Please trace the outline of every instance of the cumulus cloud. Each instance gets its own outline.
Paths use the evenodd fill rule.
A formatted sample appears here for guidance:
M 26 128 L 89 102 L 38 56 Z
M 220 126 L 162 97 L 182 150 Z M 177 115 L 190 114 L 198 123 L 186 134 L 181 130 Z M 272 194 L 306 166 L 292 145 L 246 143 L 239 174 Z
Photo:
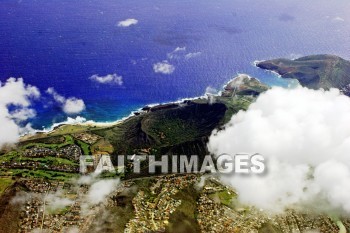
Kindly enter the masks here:
M 233 155 L 241 152 L 254 153 L 261 153 L 266 159 L 267 173 L 261 176 L 242 176 L 236 175 L 226 177 L 222 176 L 222 180 L 238 190 L 240 200 L 264 209 L 280 211 L 287 207 L 308 205 L 321 211 L 334 210 L 350 214 L 350 203 L 348 198 L 350 191 L 350 159 L 349 155 L 350 147 L 350 98 L 341 94 L 337 89 L 315 91 L 305 88 L 299 87 L 295 89 L 274 88 L 259 96 L 255 103 L 251 104 L 246 112 L 242 111 L 235 115 L 222 131 L 215 132 L 211 135 L 208 145 L 209 150 L 216 155 L 227 153 Z M 317 206 L 312 204 L 317 201 Z
M 57 123 L 52 124 L 50 127 L 44 129 L 45 132 L 49 132 L 53 130 L 58 126 L 65 124 L 77 124 L 92 123 L 96 124 L 95 123 L 94 121 L 87 121 L 87 119 L 83 117 L 79 116 L 74 117 L 76 118 L 69 117 L 64 121 Z
M 120 182 L 119 179 L 115 180 L 113 179 L 109 179 L 111 180 L 101 180 L 94 183 L 91 186 L 88 193 L 88 198 L 89 202 L 93 204 L 97 204 L 103 202 L 107 196 L 113 192 L 118 186 Z
M 86 118 L 79 116 L 78 116 L 75 118 L 67 117 L 67 120 L 61 123 L 64 124 L 80 124 L 86 122 L 87 122 Z
M 18 137 L 22 134 L 32 130 L 30 124 L 23 126 L 20 124 L 22 123 L 30 118 L 34 118 L 36 114 L 35 110 L 31 109 L 32 100 L 38 99 L 40 96 L 40 92 L 36 87 L 29 85 L 25 84 L 22 78 L 10 78 L 4 83 L 0 83 L 0 123 L 1 127 L 0 134 L 0 147 L 7 143 L 13 143 L 17 141 Z
M 88 192 L 84 198 L 85 200 L 85 204 L 84 208 L 88 208 L 94 205 L 102 203 L 106 198 L 109 195 L 114 191 L 116 190 L 120 183 L 120 179 L 119 178 L 113 179 L 100 179 L 98 178 L 98 174 L 94 173 L 92 173 L 88 175 L 82 176 L 77 180 L 74 183 L 79 186 L 81 185 L 85 185 L 89 186 L 89 188 Z
M 208 86 L 207 88 L 206 86 L 205 94 L 209 94 L 214 95 L 218 94 L 219 91 L 216 89 L 210 86 Z
M 103 84 L 114 84 L 119 86 L 123 85 L 123 81 L 122 76 L 120 76 L 115 73 L 113 74 L 109 74 L 105 76 L 100 76 L 96 74 L 89 77 L 89 79 L 98 83 Z
M 186 47 L 178 47 L 176 48 L 175 48 L 173 52 L 186 51 Z
M 10 112 L 11 116 L 11 118 L 15 119 L 18 122 L 24 121 L 30 118 L 34 118 L 36 116 L 36 112 L 35 110 L 30 108 L 25 107 L 23 108 L 16 109 Z
M 186 53 L 187 49 L 186 47 L 177 47 L 171 52 L 167 53 L 167 57 L 169 60 L 174 59 L 184 59 L 188 60 L 199 56 L 203 53 L 199 52 L 190 52 Z
M 36 99 L 40 97 L 40 91 L 34 86 L 29 85 L 25 84 L 22 78 L 10 78 L 4 83 L 0 83 L 0 103 L 3 105 L 7 105 L 11 104 L 26 107 L 30 105 L 31 103 L 30 98 L 34 98 Z
M 155 73 L 170 74 L 174 72 L 175 68 L 173 65 L 169 64 L 170 63 L 166 60 L 162 62 L 159 62 L 153 65 L 153 69 Z
M 82 100 L 74 97 L 66 99 L 66 100 L 63 106 L 63 111 L 67 114 L 75 114 L 79 113 L 85 109 L 85 104 L 83 100 Z
M 64 103 L 66 99 L 66 98 L 56 92 L 56 90 L 52 87 L 51 87 L 47 89 L 46 92 L 46 93 L 51 95 L 54 99 L 56 101 L 60 103 Z
M 188 59 L 186 60 L 197 57 L 201 55 L 201 52 L 192 52 L 194 53 L 189 53 L 185 55 L 185 59 Z
M 76 114 L 81 112 L 85 109 L 85 105 L 84 100 L 73 97 L 66 98 L 58 93 L 56 91 L 54 88 L 51 87 L 47 89 L 46 93 L 51 95 L 57 103 L 59 103 L 63 111 L 67 114 Z
M 210 86 L 208 86 L 205 91 L 205 93 L 209 101 L 209 104 L 212 104 L 216 102 L 215 96 L 220 92 L 218 91 L 214 88 L 213 88 Z
M 181 57 L 180 55 L 186 51 L 186 47 L 179 47 L 175 48 L 172 52 L 167 53 L 168 60 L 169 59 L 177 59 Z
M 119 27 L 130 27 L 128 26 L 136 25 L 138 22 L 138 20 L 131 18 L 121 21 L 119 21 L 117 25 Z

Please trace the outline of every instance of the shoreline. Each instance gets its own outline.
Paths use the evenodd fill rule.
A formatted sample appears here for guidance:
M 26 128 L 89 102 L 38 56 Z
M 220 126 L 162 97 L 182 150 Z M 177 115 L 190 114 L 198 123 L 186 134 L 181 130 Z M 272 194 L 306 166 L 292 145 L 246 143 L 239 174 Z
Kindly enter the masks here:
M 67 116 L 66 120 L 61 122 L 55 123 L 48 127 L 47 128 L 35 130 L 31 132 L 24 134 L 20 136 L 19 141 L 30 140 L 31 137 L 34 137 L 39 134 L 44 134 L 48 135 L 54 132 L 65 125 L 93 127 L 97 127 L 106 128 L 115 126 L 136 115 L 136 113 L 141 113 L 145 112 L 142 108 L 148 107 L 152 108 L 152 107 L 169 104 L 181 104 L 187 101 L 195 100 L 200 99 L 208 99 L 212 96 L 220 96 L 227 85 L 231 82 L 237 78 L 241 77 L 243 75 L 259 80 L 261 83 L 260 79 L 253 77 L 248 74 L 242 73 L 237 73 L 234 77 L 225 82 L 217 93 L 213 94 L 209 93 L 204 93 L 203 95 L 199 96 L 183 98 L 177 99 L 179 100 L 157 103 L 151 103 L 130 112 L 130 114 L 126 116 L 116 120 L 112 121 L 101 122 L 97 122 L 93 120 L 88 120 L 84 117 L 80 116 L 77 116 L 74 118 Z M 254 63 L 258 61 L 254 61 Z
M 175 101 L 164 102 L 160 103 L 151 103 L 130 112 L 130 114 L 126 116 L 116 120 L 108 122 L 109 121 L 103 122 L 97 122 L 93 120 L 88 120 L 82 116 L 78 116 L 74 118 L 67 116 L 67 120 L 61 122 L 55 123 L 48 127 L 41 130 L 40 129 L 32 131 L 33 132 L 26 133 L 20 136 L 19 141 L 30 140 L 29 137 L 34 137 L 39 134 L 44 134 L 48 135 L 54 132 L 60 128 L 66 125 L 81 126 L 92 127 L 96 126 L 97 127 L 106 128 L 115 126 L 136 115 L 135 113 L 141 113 L 145 112 L 142 108 L 148 107 L 152 107 L 169 104 L 180 104 L 186 102 L 184 101 L 189 101 L 199 99 L 209 99 L 207 92 L 203 95 L 194 97 L 182 98 Z M 216 95 L 220 95 L 221 91 L 215 94 Z M 235 77 L 228 82 L 232 81 Z
M 265 60 L 256 60 L 253 62 L 253 66 L 257 68 L 258 69 L 265 71 L 263 72 L 271 73 L 278 78 L 283 80 L 287 80 L 288 79 L 281 77 L 283 76 L 278 73 L 278 72 L 271 70 L 262 69 L 256 65 L 260 62 L 267 61 Z M 295 79 L 290 79 L 288 84 L 288 88 L 291 88 L 299 86 L 300 84 L 299 80 Z
M 257 68 L 266 72 L 272 73 L 273 74 L 279 78 L 283 79 L 282 74 L 281 76 L 278 72 L 271 70 L 262 69 L 256 65 L 258 65 L 258 63 L 265 61 L 267 60 L 255 60 L 253 63 L 253 65 Z

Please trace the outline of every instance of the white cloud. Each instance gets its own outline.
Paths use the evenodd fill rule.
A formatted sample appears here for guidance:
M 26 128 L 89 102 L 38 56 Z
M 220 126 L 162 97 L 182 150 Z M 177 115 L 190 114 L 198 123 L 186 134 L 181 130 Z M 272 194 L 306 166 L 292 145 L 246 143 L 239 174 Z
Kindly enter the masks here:
M 303 55 L 298 53 L 291 53 L 291 55 L 290 53 L 288 57 L 293 60 L 297 59 L 301 57 L 303 57 Z
M 117 27 L 128 27 L 134 25 L 136 25 L 138 22 L 138 20 L 131 18 L 121 21 L 119 21 L 117 25 L 119 26 Z
M 60 104 L 63 111 L 67 114 L 76 114 L 81 112 L 85 109 L 85 105 L 84 100 L 73 97 L 66 98 L 63 96 L 57 93 L 54 88 L 51 87 L 47 89 L 46 93 L 50 94 L 54 99 L 56 102 Z
M 120 76 L 115 73 L 113 74 L 109 74 L 105 76 L 100 76 L 96 74 L 89 77 L 89 79 L 102 84 L 115 84 L 120 86 L 123 85 L 123 81 L 122 76 Z
M 88 193 L 88 199 L 89 203 L 93 204 L 97 204 L 103 202 L 107 196 L 115 190 L 118 186 L 120 182 L 120 180 L 119 179 L 115 180 L 113 179 L 109 179 L 111 180 L 101 180 L 94 183 L 91 186 Z
M 179 54 L 184 52 L 186 51 L 186 47 L 179 47 L 175 48 L 172 52 L 167 53 L 167 58 L 170 59 L 179 59 L 180 57 L 180 55 Z
M 219 91 L 216 89 L 210 86 L 208 86 L 207 88 L 206 86 L 205 94 L 209 94 L 213 95 L 218 94 Z
M 65 121 L 61 122 L 52 124 L 49 128 L 45 128 L 44 130 L 45 132 L 49 132 L 53 130 L 58 126 L 65 124 L 78 124 L 91 123 L 97 124 L 93 121 L 87 121 L 87 119 L 83 117 L 79 116 L 74 117 L 76 118 L 68 117 Z
M 194 53 L 189 53 L 185 55 L 185 58 L 188 59 L 194 58 L 200 56 L 201 54 L 201 52 L 192 52 Z
M 68 114 L 75 114 L 79 113 L 85 109 L 85 104 L 83 100 L 72 97 L 73 98 L 68 98 L 65 102 L 62 108 L 65 113 Z
M 15 143 L 20 135 L 27 132 L 32 130 L 30 123 L 25 126 L 18 125 L 27 119 L 35 117 L 36 111 L 30 108 L 32 100 L 40 98 L 40 92 L 36 87 L 29 85 L 25 84 L 22 78 L 10 78 L 4 83 L 0 83 L 0 123 L 1 127 L 0 134 L 0 147 L 7 143 Z M 9 106 L 16 108 L 9 112 Z
M 46 196 L 45 200 L 47 201 L 47 206 L 50 211 L 54 211 L 62 209 L 74 203 L 75 202 L 70 199 L 66 198 L 62 192 L 62 191 L 59 190 L 54 193 L 50 193 Z
M 15 121 L 19 122 L 24 121 L 30 118 L 34 118 L 36 116 L 36 112 L 35 110 L 30 108 L 24 107 L 25 108 L 20 108 L 10 112 L 11 116 L 11 118 L 15 119 Z
M 186 53 L 187 48 L 185 47 L 177 47 L 171 52 L 167 53 L 167 58 L 171 60 L 172 59 L 183 59 L 183 58 L 187 60 L 200 56 L 203 53 L 199 52 L 192 52 Z
M 186 51 L 186 47 L 179 47 L 175 48 L 173 52 L 175 52 Z
M 329 91 L 317 91 L 299 87 L 293 90 L 274 88 L 259 96 L 256 102 L 252 104 L 246 112 L 241 111 L 233 117 L 223 130 L 212 134 L 209 141 L 208 148 L 214 154 L 228 153 L 232 155 L 240 152 L 255 153 L 261 153 L 267 161 L 267 172 L 262 176 L 253 175 L 244 177 L 237 175 L 226 177 L 222 176 L 223 181 L 231 185 L 238 190 L 240 200 L 246 203 L 255 205 L 261 208 L 280 211 L 289 206 L 302 205 L 307 205 L 319 210 L 326 211 L 330 209 L 350 213 L 350 202 L 348 196 L 350 192 L 350 159 L 349 155 L 350 147 L 350 98 L 341 94 L 336 88 Z M 317 201 L 317 205 L 311 205 Z
M 52 96 L 55 100 L 55 101 L 60 103 L 63 104 L 65 102 L 66 98 L 61 95 L 57 93 L 53 87 L 51 87 L 47 89 L 46 93 L 52 95 Z
M 165 60 L 166 61 L 160 62 L 159 62 L 153 65 L 153 69 L 155 73 L 170 74 L 174 72 L 175 68 L 173 65 L 169 64 L 169 62 Z
M 86 122 L 86 118 L 79 116 L 78 116 L 75 118 L 67 117 L 67 120 L 62 123 L 64 124 L 80 124 Z
M 36 87 L 29 85 L 27 85 L 24 83 L 22 78 L 10 78 L 4 83 L 0 83 L 0 104 L 3 105 L 9 105 L 11 104 L 20 106 L 27 107 L 31 104 L 30 98 L 32 98 L 36 99 L 40 97 L 40 93 L 38 89 Z
M 0 149 L 4 144 L 9 143 L 14 143 L 16 142 L 18 138 L 20 133 L 19 131 L 19 127 L 14 121 L 9 118 L 9 114 L 6 108 L 1 107 L 0 110 L 0 122 L 1 126 L 0 139 Z
M 343 22 L 346 21 L 342 18 L 338 16 L 334 18 L 333 17 L 333 21 Z

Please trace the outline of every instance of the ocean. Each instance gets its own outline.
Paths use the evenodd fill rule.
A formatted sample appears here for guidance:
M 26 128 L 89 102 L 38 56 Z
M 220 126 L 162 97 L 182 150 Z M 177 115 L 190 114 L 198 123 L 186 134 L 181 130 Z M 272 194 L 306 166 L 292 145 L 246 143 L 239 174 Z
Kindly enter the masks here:
M 288 86 L 290 82 L 281 79 L 272 73 L 260 70 L 253 65 L 254 61 L 283 57 L 292 58 L 314 54 L 334 54 L 350 60 L 350 2 L 346 0 L 263 0 L 176 0 L 172 1 L 156 0 L 93 0 L 77 1 L 65 0 L 55 1 L 33 0 L 1 0 L 0 8 L 0 81 L 4 82 L 10 77 L 23 77 L 24 82 L 38 87 L 42 94 L 40 99 L 33 104 L 38 115 L 30 121 L 34 128 L 41 129 L 71 117 L 81 116 L 89 120 L 101 122 L 108 122 L 117 120 L 128 115 L 134 110 L 151 103 L 160 103 L 203 95 L 207 87 L 220 90 L 225 83 L 240 73 L 246 73 L 272 86 Z M 86 106 L 85 110 L 76 114 L 66 114 L 46 91 L 50 86 L 66 98 L 75 97 L 83 100 Z M 123 83 L 99 83 L 89 77 L 96 75 L 102 77 L 111 74 L 122 77 Z M 125 27 L 119 27 L 118 23 L 127 19 L 135 19 L 138 23 Z M 156 64 L 162 65 L 158 70 Z

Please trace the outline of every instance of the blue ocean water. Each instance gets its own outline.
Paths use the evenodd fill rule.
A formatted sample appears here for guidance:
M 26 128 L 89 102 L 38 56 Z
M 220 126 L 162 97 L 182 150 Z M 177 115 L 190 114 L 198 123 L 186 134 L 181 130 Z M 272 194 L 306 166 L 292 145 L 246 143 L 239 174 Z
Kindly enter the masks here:
M 101 121 L 113 121 L 128 115 L 131 111 L 150 103 L 173 101 L 182 98 L 202 95 L 208 86 L 218 89 L 238 73 L 247 73 L 270 85 L 285 86 L 289 83 L 270 73 L 258 69 L 252 65 L 254 61 L 282 57 L 292 58 L 308 54 L 330 53 L 350 59 L 350 3 L 346 0 L 283 0 L 216 0 L 176 0 L 172 1 L 156 0 L 92 0 L 80 1 L 62 0 L 58 1 L 32 0 L 1 0 L 0 7 L 0 80 L 4 81 L 10 77 L 23 77 L 26 83 L 37 86 L 42 91 L 42 99 L 35 104 L 37 117 L 31 121 L 35 129 L 65 120 L 68 116 L 44 93 L 47 88 L 54 87 L 57 92 L 66 97 L 75 97 L 83 99 L 87 108 L 78 114 L 90 120 Z M 98 84 L 88 78 L 95 74 L 103 76 L 116 73 L 123 77 L 123 85 Z M 154 72 L 153 65 L 165 60 L 175 67 L 174 72 L 168 75 Z M 118 27 L 116 23 L 129 18 L 137 19 L 138 23 L 129 27 Z M 176 49 L 186 47 L 171 56 L 168 55 Z M 197 54 L 189 59 L 190 53 Z

